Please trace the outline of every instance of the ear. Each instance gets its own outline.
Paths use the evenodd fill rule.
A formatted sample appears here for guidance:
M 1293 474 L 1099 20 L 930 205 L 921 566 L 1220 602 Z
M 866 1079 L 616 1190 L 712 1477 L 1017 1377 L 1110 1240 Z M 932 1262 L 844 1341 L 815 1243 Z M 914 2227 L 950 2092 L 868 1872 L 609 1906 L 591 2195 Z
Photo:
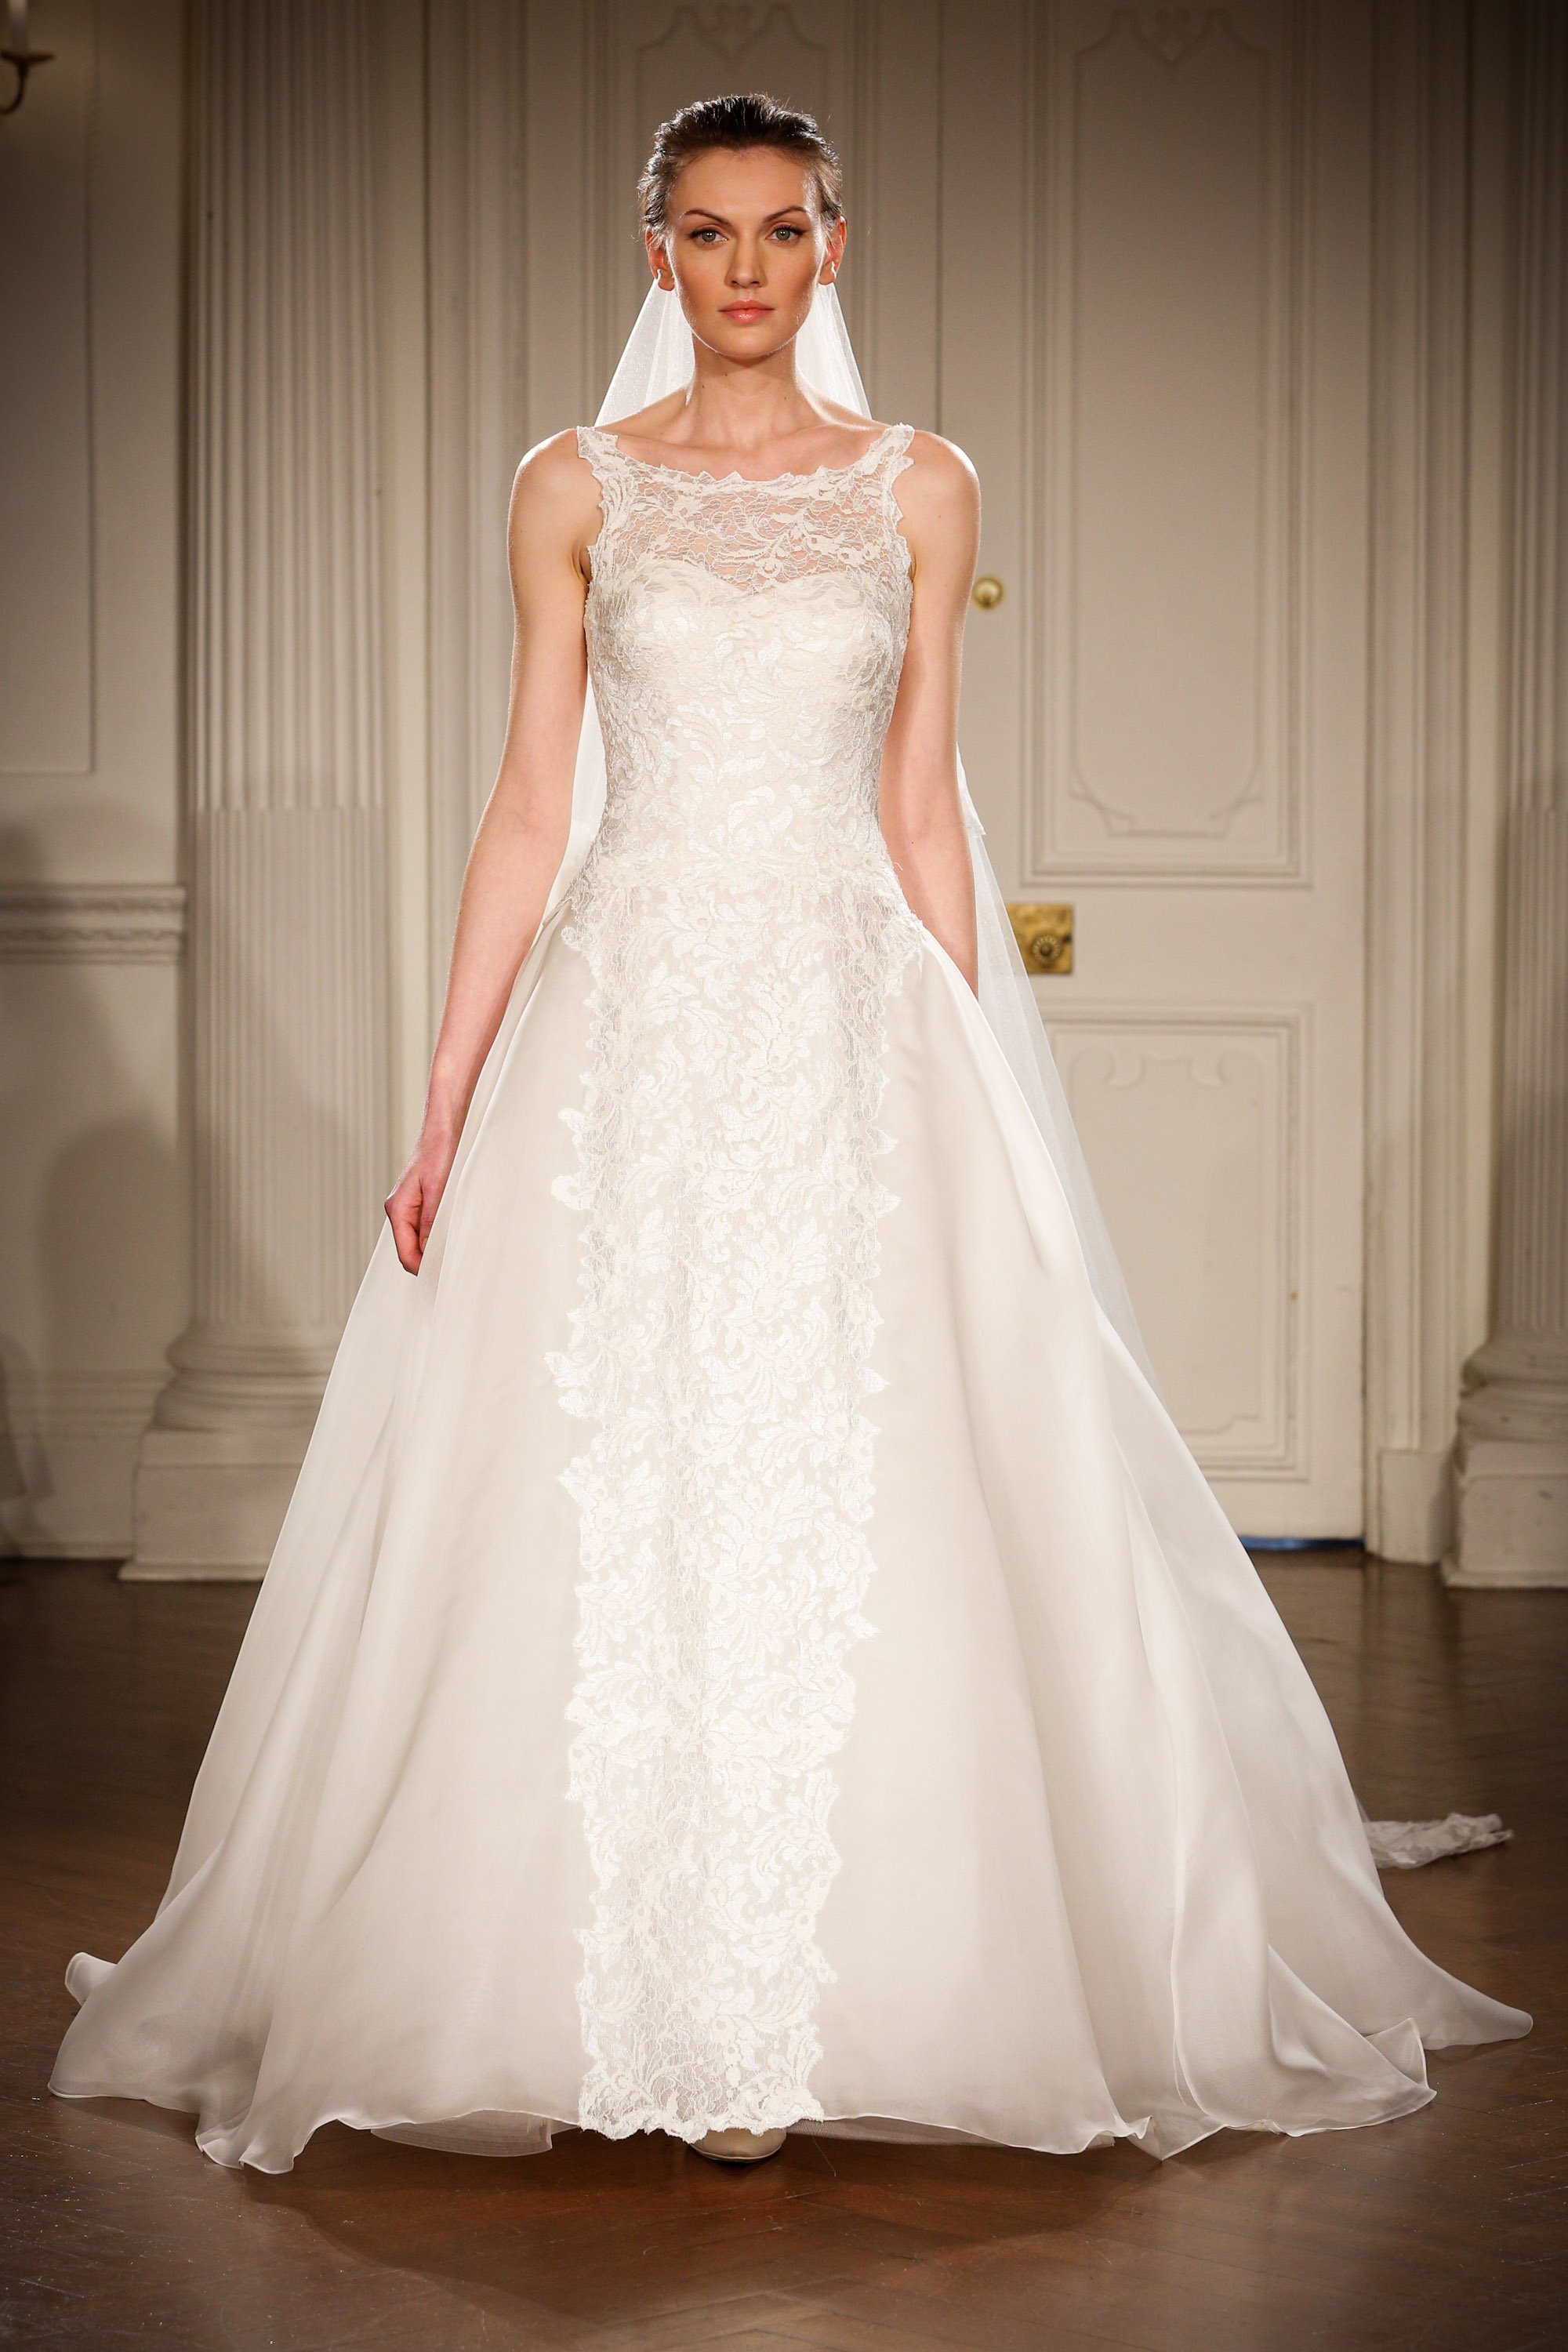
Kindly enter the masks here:
M 819 272 L 818 282 L 826 285 L 833 284 L 840 267 L 847 237 L 847 223 L 842 217 L 833 224 L 825 242 L 824 257 Z
M 651 271 L 655 279 L 662 290 L 671 291 L 675 290 L 675 280 L 668 257 L 665 232 L 645 231 L 645 245 Z

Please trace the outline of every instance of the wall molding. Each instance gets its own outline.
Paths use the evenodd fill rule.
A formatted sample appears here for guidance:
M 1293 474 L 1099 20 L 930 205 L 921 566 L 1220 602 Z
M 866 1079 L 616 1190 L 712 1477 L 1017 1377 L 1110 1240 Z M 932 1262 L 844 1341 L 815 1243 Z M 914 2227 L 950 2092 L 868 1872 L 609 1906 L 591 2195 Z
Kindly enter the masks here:
M 1064 1086 L 1071 1092 L 1071 1061 L 1058 1051 L 1058 1038 L 1100 1040 L 1114 1049 L 1132 1033 L 1157 1033 L 1176 1046 L 1217 1048 L 1244 1037 L 1268 1041 L 1277 1050 L 1280 1079 L 1278 1187 L 1271 1207 L 1279 1235 L 1279 1294 L 1284 1301 L 1278 1340 L 1279 1421 L 1273 1442 L 1262 1446 L 1232 1445 L 1220 1437 L 1189 1433 L 1187 1440 L 1206 1476 L 1266 1484 L 1302 1484 L 1310 1475 L 1303 1401 L 1310 1392 L 1310 1320 L 1300 1309 L 1310 1279 L 1309 1223 L 1306 1214 L 1306 1172 L 1310 1161 L 1310 1075 L 1312 1066 L 1311 1009 L 1307 1003 L 1225 1006 L 1211 1004 L 1088 1003 L 1061 1009 L 1042 1005 Z
M 95 299 L 101 230 L 94 216 L 104 142 L 102 31 L 94 0 L 61 0 L 47 12 L 46 39 L 51 52 L 46 122 L 17 124 L 22 147 L 13 173 L 8 157 L 4 204 L 14 270 L 7 289 L 9 340 L 0 414 L 5 457 L 0 466 L 8 543 L 0 634 L 0 777 L 78 783 L 92 775 L 100 755 L 103 645 L 101 625 L 103 390 L 100 313 Z
M 123 1560 L 132 1550 L 133 1484 L 138 1451 L 167 1375 L 166 1363 L 135 1369 L 46 1369 L 15 1358 L 0 1361 L 0 1557 L 36 1559 Z
M 16 1442 L 58 1439 L 138 1438 L 150 1423 L 156 1399 L 167 1381 L 167 1364 L 138 1370 L 46 1370 L 13 1365 L 0 1366 L 0 1433 Z
M 39 882 L 0 886 L 0 964 L 73 962 L 99 964 L 175 963 L 182 955 L 186 928 L 186 896 L 184 886 L 163 884 L 77 884 Z
M 1144 888 L 1302 887 L 1310 882 L 1308 814 L 1312 751 L 1303 682 L 1311 670 L 1313 389 L 1310 314 L 1321 233 L 1315 213 L 1315 167 L 1322 80 L 1310 8 L 1280 0 L 1276 43 L 1263 47 L 1251 23 L 1222 8 L 1187 12 L 1115 8 L 1092 39 L 1071 15 L 1030 11 L 1028 178 L 1025 203 L 1026 369 L 1024 506 L 1030 518 L 1022 584 L 1026 646 L 1020 882 L 1029 889 L 1077 880 Z M 1145 833 L 1105 803 L 1081 772 L 1076 732 L 1077 527 L 1070 501 L 1078 391 L 1066 365 L 1079 333 L 1070 271 L 1047 284 L 1043 256 L 1068 241 L 1053 235 L 1053 221 L 1072 217 L 1079 201 L 1076 81 L 1085 59 L 1125 36 L 1162 60 L 1166 76 L 1179 75 L 1212 37 L 1223 37 L 1265 58 L 1273 142 L 1266 367 L 1259 424 L 1263 446 L 1261 592 L 1266 614 L 1257 703 L 1258 744 L 1247 784 L 1202 833 Z M 1245 807 L 1274 803 L 1273 841 L 1227 854 L 1224 833 Z M 1059 812 L 1068 802 L 1099 809 L 1106 838 L 1099 848 L 1063 839 Z

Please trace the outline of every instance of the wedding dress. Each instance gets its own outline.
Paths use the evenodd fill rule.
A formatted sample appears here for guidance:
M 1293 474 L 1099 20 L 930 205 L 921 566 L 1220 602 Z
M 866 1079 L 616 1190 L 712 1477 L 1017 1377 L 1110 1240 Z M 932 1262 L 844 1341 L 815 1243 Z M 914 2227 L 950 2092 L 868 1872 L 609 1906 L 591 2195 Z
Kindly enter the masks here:
M 1261 1582 L 1094 1281 L 1080 1214 L 996 1027 L 900 892 L 878 824 L 878 772 L 912 604 L 898 491 L 911 428 L 889 425 L 850 464 L 760 481 L 637 460 L 602 427 L 578 435 L 602 498 L 585 622 L 606 804 L 519 972 L 416 1281 L 382 1237 L 350 1318 L 301 1476 L 198 1777 L 168 1891 L 153 1923 L 116 1966 L 79 1954 L 54 2088 L 191 2109 L 208 2156 L 279 2172 L 328 2118 L 438 2147 L 521 2152 L 570 2124 L 614 2136 L 771 2127 L 969 2137 L 1067 2152 L 1126 2136 L 1163 2158 L 1225 2126 L 1296 2133 L 1378 2122 L 1428 2101 L 1426 2048 L 1521 2035 L 1531 2021 L 1426 1958 L 1393 1917 L 1327 1717 Z

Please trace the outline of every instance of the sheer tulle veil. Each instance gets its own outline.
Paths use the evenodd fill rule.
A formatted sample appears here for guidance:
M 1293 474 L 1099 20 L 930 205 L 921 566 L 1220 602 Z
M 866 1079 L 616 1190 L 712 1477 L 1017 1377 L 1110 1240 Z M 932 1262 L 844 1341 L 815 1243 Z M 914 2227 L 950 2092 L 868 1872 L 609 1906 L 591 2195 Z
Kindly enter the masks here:
M 1022 961 L 959 757 L 959 786 L 973 873 L 978 948 L 979 1002 L 1049 1153 L 1072 1215 L 1093 1289 L 1109 1320 L 1157 1395 L 1160 1389 L 1139 1329 L 1125 1280 L 1099 1202 L 1029 978 Z M 695 365 L 691 335 L 677 295 L 654 285 L 649 289 L 595 420 L 602 425 L 636 413 L 689 382 Z M 820 283 L 796 347 L 798 376 L 821 395 L 868 417 L 871 414 L 837 291 Z M 1360 1810 L 1379 1866 L 1409 1867 L 1508 1837 L 1497 1816 L 1450 1815 L 1439 1822 L 1373 1822 Z M 578 872 L 597 830 L 605 806 L 605 766 L 602 737 L 590 685 L 578 749 L 569 844 L 548 903 L 553 908 Z
M 974 878 L 980 1002 L 1050 1153 L 1077 1227 L 1091 1282 L 1102 1308 L 1152 1387 L 1157 1387 L 1119 1263 L 1096 1195 L 1047 1034 L 1014 935 L 960 760 L 959 783 Z M 676 293 L 651 286 L 595 418 L 601 425 L 636 413 L 690 381 L 694 363 L 691 335 Z M 826 398 L 869 417 L 869 408 L 836 289 L 820 283 L 795 351 L 800 380 Z M 553 907 L 581 866 L 603 814 L 605 782 L 603 743 L 590 686 L 577 756 L 569 846 L 550 899 Z

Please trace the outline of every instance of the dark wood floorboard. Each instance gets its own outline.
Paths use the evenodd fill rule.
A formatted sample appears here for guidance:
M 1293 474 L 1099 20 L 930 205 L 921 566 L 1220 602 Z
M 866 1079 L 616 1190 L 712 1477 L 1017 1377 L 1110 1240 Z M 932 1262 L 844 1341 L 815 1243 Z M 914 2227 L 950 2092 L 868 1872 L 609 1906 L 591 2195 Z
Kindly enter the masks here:
M 1064 2352 L 1557 2352 L 1568 2344 L 1568 1594 L 1447 1593 L 1429 1573 L 1333 1555 L 1260 1563 L 1332 1715 L 1359 1790 L 1374 1814 L 1500 1809 L 1516 1830 L 1513 1844 L 1384 1882 L 1410 1933 L 1454 1971 L 1536 2012 L 1528 2041 L 1430 2060 L 1439 2096 L 1421 2113 L 1379 2128 L 1298 2138 L 1222 2134 L 1162 2167 L 1127 2147 L 1071 2158 L 795 2139 L 756 2172 L 718 2170 L 668 2142 L 564 2136 L 548 2156 L 501 2162 L 424 2152 L 330 2126 L 282 2178 L 219 2169 L 195 2150 L 189 2119 L 130 2103 L 56 2101 L 44 2086 L 70 2006 L 60 1974 L 74 1949 L 116 1954 L 142 1927 L 162 1892 L 186 1797 L 253 1596 L 252 1588 L 121 1586 L 107 1568 L 0 1564 L 0 1868 L 4 1869 L 0 2343 L 64 2352 L 163 2345 L 208 2352 L 505 2352 L 508 2347 L 591 2346 L 595 2351 L 898 2352 L 922 2347 Z

